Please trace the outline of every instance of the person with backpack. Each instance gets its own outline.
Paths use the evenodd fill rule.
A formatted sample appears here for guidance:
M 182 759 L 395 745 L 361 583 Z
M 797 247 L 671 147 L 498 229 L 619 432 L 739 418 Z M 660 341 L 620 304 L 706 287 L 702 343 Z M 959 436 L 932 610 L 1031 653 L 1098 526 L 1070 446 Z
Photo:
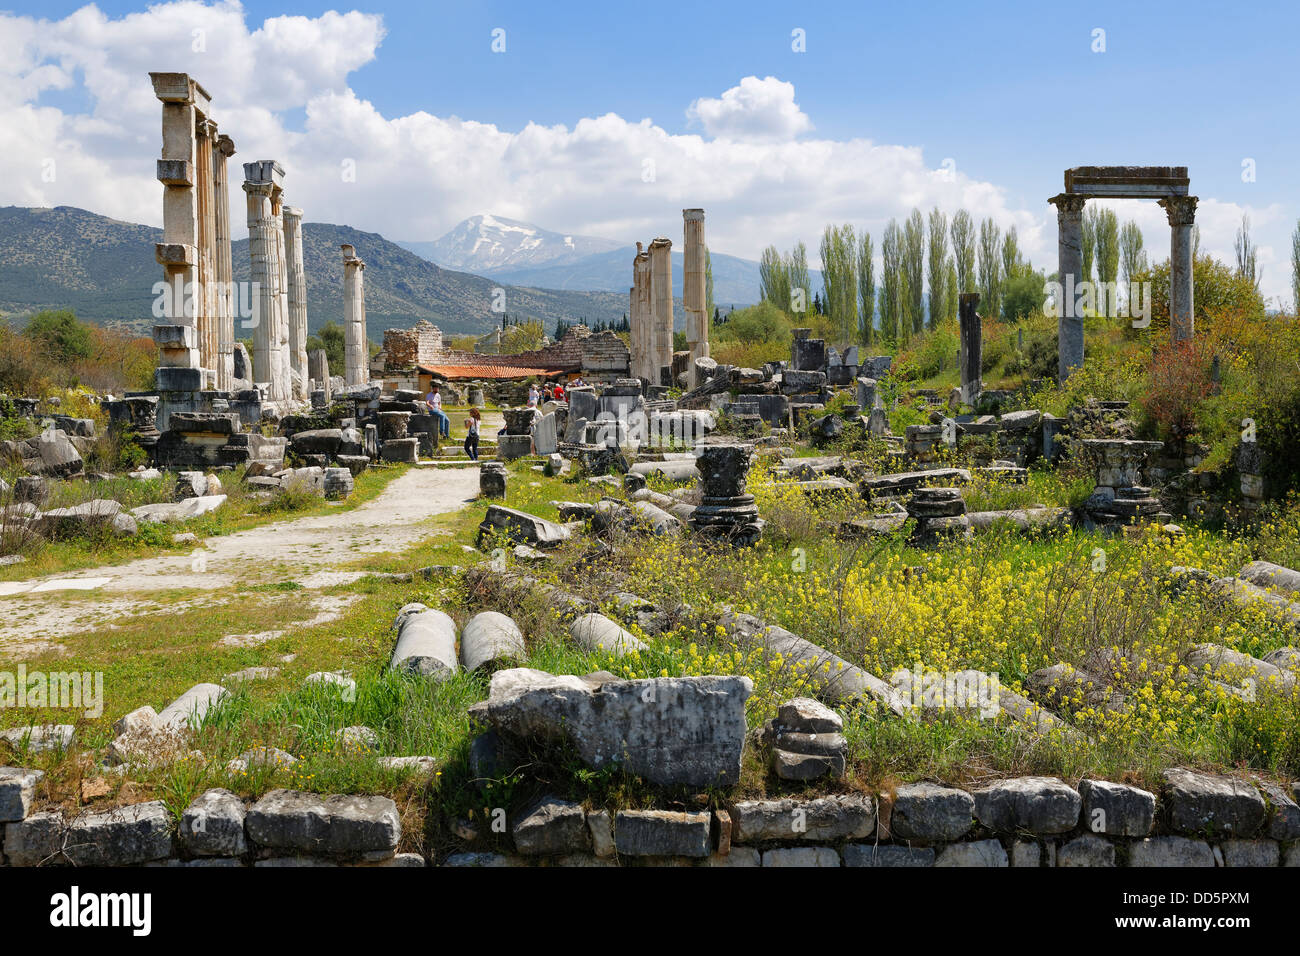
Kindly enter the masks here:
M 478 461 L 479 430 L 481 416 L 477 407 L 471 407 L 470 412 L 470 418 L 465 420 L 466 436 L 464 443 L 464 450 L 471 461 Z

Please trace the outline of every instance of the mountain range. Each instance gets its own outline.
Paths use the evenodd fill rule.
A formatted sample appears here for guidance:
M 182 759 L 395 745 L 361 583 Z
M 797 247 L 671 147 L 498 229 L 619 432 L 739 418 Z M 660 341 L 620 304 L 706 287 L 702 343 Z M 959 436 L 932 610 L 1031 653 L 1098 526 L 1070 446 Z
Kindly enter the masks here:
M 532 224 L 493 215 L 477 215 L 463 221 L 435 241 L 398 241 L 399 245 L 446 268 L 461 269 L 517 285 L 575 291 L 599 291 L 626 294 L 631 284 L 635 244 L 611 239 L 557 233 Z M 720 253 L 711 253 L 715 303 L 724 308 L 751 304 L 759 300 L 759 263 Z M 680 238 L 674 238 L 673 279 L 675 297 L 682 296 L 684 269 Z M 812 273 L 813 286 L 820 289 L 821 273 Z
M 558 322 L 620 321 L 627 312 L 627 292 L 554 290 L 527 286 L 441 267 L 375 233 L 367 233 L 344 225 L 304 223 L 304 262 L 307 279 L 309 326 L 313 332 L 328 320 L 343 320 L 341 243 L 352 243 L 366 263 L 365 286 L 368 337 L 381 342 L 383 330 L 428 319 L 450 334 L 485 333 L 502 319 L 494 304 L 502 304 L 509 319 L 540 319 L 549 333 Z M 162 269 L 154 259 L 154 244 L 161 239 L 161 229 L 112 219 L 79 208 L 0 207 L 0 314 L 27 314 L 47 308 L 73 308 L 79 317 L 102 324 L 128 327 L 145 334 L 152 324 L 153 285 L 162 279 Z M 232 243 L 235 280 L 248 280 L 250 268 L 246 239 Z

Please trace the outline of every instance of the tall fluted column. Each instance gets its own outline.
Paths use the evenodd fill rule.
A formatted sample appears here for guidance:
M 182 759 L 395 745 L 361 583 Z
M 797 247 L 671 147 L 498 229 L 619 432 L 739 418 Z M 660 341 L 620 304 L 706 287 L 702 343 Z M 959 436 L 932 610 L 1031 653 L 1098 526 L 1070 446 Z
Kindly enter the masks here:
M 307 303 L 302 238 L 302 209 L 286 206 L 283 211 L 283 228 L 285 240 L 285 259 L 287 271 L 288 315 L 288 354 L 290 361 L 290 381 L 295 398 L 306 401 L 309 396 L 309 374 L 306 344 L 307 338 Z
M 369 359 L 366 332 L 363 272 L 365 267 L 364 261 L 356 256 L 354 246 L 345 243 L 341 247 L 343 258 L 344 270 L 345 380 L 347 386 L 365 384 L 369 381 Z
M 1082 365 L 1084 360 L 1084 339 L 1083 316 L 1076 313 L 1076 286 L 1087 278 L 1083 274 L 1082 237 L 1082 218 L 1086 197 L 1063 193 L 1049 200 L 1058 210 L 1058 269 L 1063 298 L 1058 321 L 1058 376 L 1060 383 L 1064 383 L 1072 371 Z
M 644 251 L 641 243 L 637 242 L 637 253 L 634 259 L 634 272 L 633 295 L 635 304 L 632 321 L 636 345 L 632 355 L 632 371 L 635 376 L 646 380 L 653 384 L 659 384 L 659 376 L 656 365 L 657 359 L 654 315 L 651 296 L 651 266 L 649 253 Z
M 654 370 L 651 378 L 652 384 L 662 384 L 662 368 L 667 367 L 671 368 L 673 355 L 673 306 L 672 283 L 671 240 L 665 237 L 658 237 L 652 241 L 649 247 L 652 309 L 653 313 L 653 338 Z
M 706 300 L 706 249 L 704 231 L 704 209 L 683 209 L 684 231 L 684 307 L 686 311 L 686 335 L 690 356 L 688 368 L 688 388 L 694 388 L 698 385 L 695 360 L 709 356 L 709 319 Z
M 1170 316 L 1172 340 L 1176 342 L 1189 341 L 1194 337 L 1194 283 L 1193 279 L 1194 255 L 1194 219 L 1198 196 L 1179 196 L 1160 200 L 1160 205 L 1165 208 L 1171 229 L 1170 266 Z
M 216 124 L 204 117 L 195 124 L 195 185 L 198 233 L 196 270 L 198 279 L 196 324 L 199 344 L 199 363 L 203 373 L 205 387 L 216 387 L 217 339 L 216 200 L 214 186 L 213 152 L 216 138 Z
M 213 156 L 213 173 L 215 204 L 215 261 L 217 285 L 216 294 L 217 335 L 216 386 L 219 391 L 232 389 L 234 376 L 234 298 L 227 159 L 235 153 L 234 143 L 228 135 L 222 135 L 214 141 Z
M 280 347 L 286 297 L 282 284 L 284 273 L 282 258 L 283 232 L 281 213 L 283 190 L 283 170 L 277 162 L 267 160 L 244 164 L 245 176 L 243 187 L 247 195 L 251 278 L 256 287 L 253 344 L 253 368 L 255 380 L 262 379 L 268 384 L 268 398 L 274 402 L 290 399 L 290 391 L 284 373 L 286 366 Z

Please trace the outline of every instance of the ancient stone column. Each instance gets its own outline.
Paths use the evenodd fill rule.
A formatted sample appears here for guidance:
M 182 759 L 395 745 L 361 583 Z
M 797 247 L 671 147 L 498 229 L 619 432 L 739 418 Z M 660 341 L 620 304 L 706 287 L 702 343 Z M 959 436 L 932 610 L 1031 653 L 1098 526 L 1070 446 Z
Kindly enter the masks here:
M 288 302 L 281 283 L 285 274 L 282 261 L 283 239 L 282 203 L 283 189 L 283 170 L 276 161 L 266 160 L 244 164 L 245 180 L 243 187 L 247 197 L 251 279 L 257 291 L 253 298 L 253 380 L 267 383 L 269 401 L 284 401 L 290 398 L 289 384 L 283 375 L 286 367 L 281 351 L 280 329 L 285 325 L 282 311 Z
M 199 286 L 196 296 L 197 313 L 196 318 L 199 346 L 199 363 L 203 371 L 205 389 L 215 387 L 218 356 L 216 202 L 213 158 L 216 138 L 216 124 L 202 116 L 195 124 L 195 190 L 198 216 L 197 269 Z
M 316 349 L 310 353 L 310 378 L 315 388 L 323 390 L 325 402 L 328 406 L 331 399 L 330 375 L 327 354 L 324 349 Z
M 692 527 L 699 534 L 721 538 L 740 545 L 753 545 L 761 535 L 764 523 L 759 515 L 754 496 L 745 490 L 753 452 L 753 445 L 732 443 L 697 445 L 696 467 L 701 477 L 702 497 L 691 518 Z
M 227 161 L 236 151 L 230 136 L 222 135 L 215 140 L 213 155 L 214 188 L 216 200 L 216 259 L 217 293 L 217 341 L 216 386 L 218 390 L 229 390 L 233 387 L 234 373 L 234 342 L 235 300 L 233 284 L 233 264 L 231 242 Z
M 974 406 L 982 389 L 981 371 L 982 357 L 982 321 L 976 310 L 979 299 L 978 293 L 963 293 L 959 299 L 960 352 L 961 401 L 969 405 Z
M 1082 217 L 1086 197 L 1062 193 L 1050 200 L 1058 209 L 1058 269 L 1063 295 L 1058 323 L 1058 376 L 1061 383 L 1065 382 L 1072 370 L 1081 366 L 1084 359 L 1084 340 L 1083 315 L 1075 315 L 1076 285 L 1087 278 L 1083 274 L 1082 237 Z
M 651 277 L 651 298 L 653 314 L 653 335 L 654 372 L 651 384 L 674 384 L 663 382 L 665 368 L 671 369 L 673 353 L 673 310 L 671 240 L 665 237 L 658 237 L 651 242 L 649 249 Z
M 707 313 L 706 286 L 706 249 L 704 231 L 704 209 L 684 209 L 684 307 L 686 311 L 686 333 L 690 356 L 688 362 L 688 388 L 695 388 L 698 384 L 695 361 L 709 356 L 709 317 Z
M 306 400 L 309 395 L 309 374 L 306 344 L 307 340 L 307 295 L 303 260 L 302 231 L 302 209 L 287 206 L 283 210 L 287 280 L 289 350 L 291 383 L 295 399 Z
M 203 386 L 198 321 L 203 309 L 199 294 L 200 214 L 197 181 L 197 148 L 195 130 L 210 106 L 206 92 L 185 73 L 150 73 L 155 95 L 162 103 L 162 154 L 157 163 L 157 178 L 164 184 L 163 241 L 155 246 L 156 259 L 163 268 L 167 288 L 162 301 L 162 323 L 154 327 L 154 339 L 160 350 L 159 365 L 154 381 L 160 393 L 202 390 Z M 160 401 L 159 428 L 165 430 L 168 401 Z
M 642 244 L 638 241 L 636 256 L 634 260 L 634 294 L 636 309 L 634 323 L 640 328 L 636 340 L 638 344 L 632 355 L 632 374 L 653 384 L 659 384 L 659 375 L 656 365 L 658 358 L 655 335 L 655 322 L 651 294 L 651 260 L 648 252 L 643 251 Z
M 344 273 L 345 380 L 347 386 L 365 384 L 369 381 L 368 350 L 366 334 L 363 271 L 365 267 L 364 261 L 356 256 L 354 246 L 345 243 L 341 247 L 343 257 Z
M 1193 280 L 1194 252 L 1194 217 L 1198 196 L 1180 196 L 1161 199 L 1159 204 L 1165 208 L 1171 229 L 1170 274 L 1170 316 L 1172 340 L 1178 342 L 1191 340 L 1194 334 L 1194 284 Z

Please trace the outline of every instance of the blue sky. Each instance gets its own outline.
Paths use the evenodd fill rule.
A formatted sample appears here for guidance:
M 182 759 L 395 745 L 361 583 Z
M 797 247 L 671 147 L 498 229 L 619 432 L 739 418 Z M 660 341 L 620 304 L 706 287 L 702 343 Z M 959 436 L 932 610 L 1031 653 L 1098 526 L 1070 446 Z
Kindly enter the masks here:
M 381 16 L 383 36 L 365 62 L 342 69 L 319 85 L 345 87 L 387 122 L 425 112 L 443 120 L 456 117 L 515 135 L 530 124 L 572 130 L 580 120 L 614 114 L 629 125 L 645 119 L 669 137 L 718 138 L 718 131 L 687 116 L 695 100 L 721 97 L 748 76 L 792 85 L 793 99 L 811 127 L 789 138 L 805 142 L 862 142 L 914 150 L 930 170 L 950 158 L 961 176 L 998 191 L 984 213 L 1016 222 L 1036 259 L 1050 257 L 1053 238 L 1046 198 L 1059 190 L 1065 166 L 1097 164 L 1185 164 L 1206 207 L 1205 244 L 1221 254 L 1231 254 L 1232 222 L 1250 210 L 1270 280 L 1289 276 L 1289 236 L 1300 210 L 1292 174 L 1300 134 L 1295 123 L 1300 74 L 1293 47 L 1300 32 L 1300 5 L 1179 3 L 1011 4 L 691 4 L 387 3 L 351 6 L 247 2 L 241 10 L 248 31 L 286 14 L 314 19 L 333 9 Z M 520 191 L 509 208 L 472 211 L 568 215 L 569 221 L 538 221 L 545 227 L 579 232 L 642 227 L 651 212 L 636 203 L 623 210 L 618 189 L 584 191 L 580 181 L 568 202 L 535 203 Z M 770 239 L 779 245 L 801 238 L 815 248 L 817 228 L 793 207 L 781 211 L 769 177 L 745 209 L 763 207 Z M 866 196 L 845 200 L 842 216 L 829 195 L 816 197 L 817 211 L 875 229 L 899 210 Z M 426 239 L 464 210 L 453 200 L 446 216 L 370 223 L 399 238 Z M 33 103 L 93 114 L 94 94 L 78 83 L 44 91 Z M 717 183 L 691 187 L 693 197 L 715 204 L 746 198 L 727 192 L 727 162 L 714 155 L 707 168 Z M 309 96 L 274 110 L 284 138 L 308 128 Z M 82 5 L 59 2 L 9 5 L 13 15 L 60 21 Z M 110 22 L 146 10 L 140 3 L 98 3 Z M 737 254 L 746 254 L 757 220 L 749 215 L 734 231 Z M 1152 213 L 1138 211 L 1153 251 L 1166 242 Z M 899 194 L 945 206 L 945 197 L 902 185 Z M 505 29 L 506 53 L 491 52 L 491 31 Z M 792 52 L 791 30 L 805 30 L 806 53 Z M 1254 160 L 1255 182 L 1242 182 L 1242 161 Z M 1105 52 L 1093 52 L 1095 29 L 1105 30 Z M 807 208 L 813 200 L 795 190 L 790 203 Z M 338 210 L 364 217 L 365 202 Z M 862 174 L 880 177 L 883 167 L 867 163 Z M 485 184 L 484 205 L 503 190 Z M 519 174 L 504 177 L 522 190 Z

